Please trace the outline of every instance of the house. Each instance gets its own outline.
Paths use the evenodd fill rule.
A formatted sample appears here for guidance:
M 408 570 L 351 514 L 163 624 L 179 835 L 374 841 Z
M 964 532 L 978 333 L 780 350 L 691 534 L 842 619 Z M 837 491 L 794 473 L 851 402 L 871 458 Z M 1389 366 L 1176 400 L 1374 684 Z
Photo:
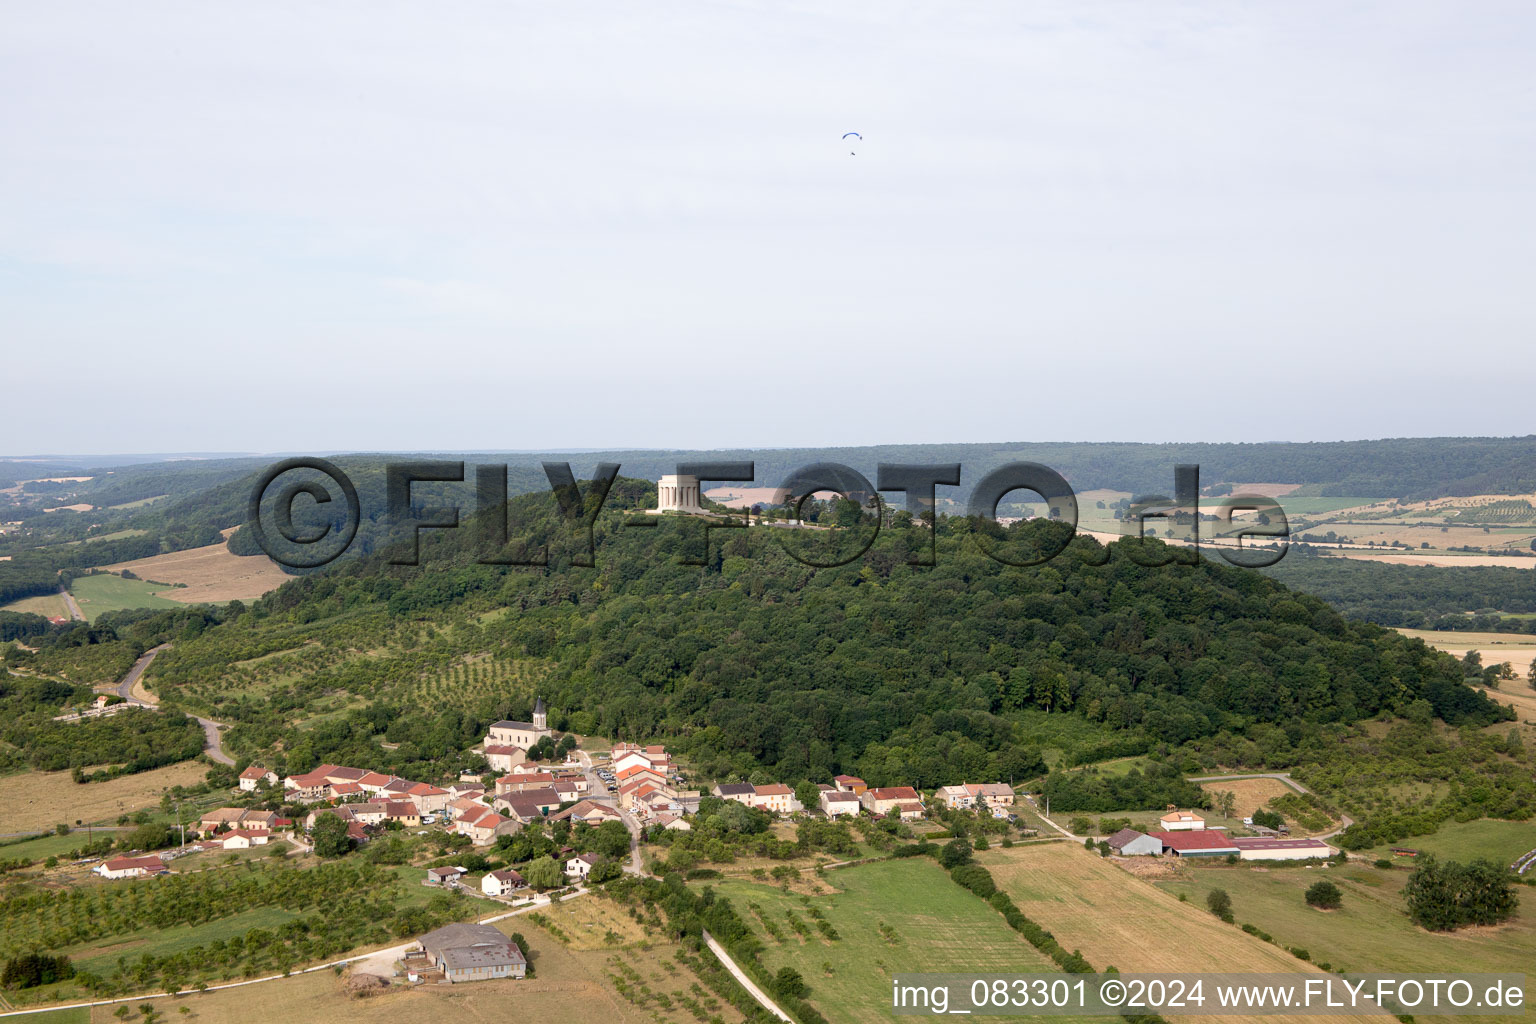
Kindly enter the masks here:
M 585 787 L 579 786 L 572 781 L 557 779 L 552 787 L 559 799 L 560 803 L 569 803 L 577 801 L 581 798 L 581 794 L 585 791 Z
M 1155 831 L 1148 834 L 1162 842 L 1164 851 L 1180 857 L 1212 857 L 1238 855 L 1240 851 L 1224 833 L 1216 830 L 1185 830 L 1181 831 Z
M 283 780 L 286 798 L 296 802 L 310 803 L 328 799 L 331 784 L 324 774 L 318 771 L 297 775 L 290 775 Z
M 233 830 L 219 837 L 223 849 L 228 850 L 248 849 L 253 846 L 259 846 L 268 844 L 270 831 L 247 829 L 242 828 Z
M 371 774 L 368 770 L 332 765 L 323 765 L 315 771 L 322 775 L 330 783 L 351 782 L 356 783 Z
M 849 775 L 837 775 L 833 780 L 835 788 L 843 792 L 847 792 L 862 796 L 868 787 L 863 779 Z
M 354 820 L 364 825 L 373 825 L 382 824 L 386 818 L 385 804 L 381 802 L 362 802 L 348 805 Z
M 951 785 L 938 788 L 934 796 L 950 809 L 967 809 L 973 807 L 976 802 L 976 796 L 971 787 L 964 785 Z
M 275 772 L 253 765 L 241 772 L 239 778 L 239 788 L 244 791 L 251 792 L 256 790 L 260 784 L 275 785 L 278 781 L 278 777 Z
M 544 808 L 536 801 L 527 798 L 521 793 L 496 798 L 495 808 L 508 816 L 520 825 L 545 818 Z
M 110 859 L 96 866 L 92 871 L 108 879 L 139 878 L 165 873 L 167 869 L 158 856 L 135 857 L 118 857 Z
M 1321 840 L 1260 837 L 1238 837 L 1229 841 L 1238 848 L 1240 860 L 1299 860 L 1316 858 L 1323 859 L 1333 856 L 1337 851 Z
M 387 801 L 384 806 L 386 820 L 399 822 L 403 827 L 418 827 L 421 823 L 420 812 L 412 801 Z
M 673 769 L 670 758 L 664 747 L 660 745 L 644 746 L 626 743 L 618 743 L 610 750 L 610 767 L 615 774 L 632 767 L 647 767 L 664 776 L 670 775 Z
M 488 744 L 483 749 L 484 756 L 491 770 L 498 772 L 506 772 L 511 771 L 514 765 L 524 761 L 527 755 L 525 748 L 507 744 Z
M 1206 829 L 1203 817 L 1192 811 L 1180 811 L 1171 807 L 1159 820 L 1163 831 L 1197 831 Z
M 565 874 L 569 877 L 580 879 L 587 879 L 593 867 L 600 863 L 601 859 L 596 853 L 583 853 L 570 858 L 564 865 Z
M 922 802 L 919 794 L 911 787 L 902 786 L 866 789 L 861 796 L 861 801 L 865 809 L 875 816 L 884 816 L 896 807 L 898 803 Z
M 614 777 L 617 784 L 622 785 L 635 781 L 649 780 L 661 785 L 667 784 L 667 774 L 647 765 L 633 765 L 615 772 Z
M 199 821 L 198 830 L 205 834 L 210 834 L 222 828 L 234 828 L 239 827 L 243 817 L 246 813 L 246 809 L 233 807 L 222 807 L 204 814 Z
M 830 789 L 821 791 L 820 802 L 821 808 L 829 817 L 848 816 L 857 816 L 860 812 L 862 805 L 858 795 L 850 791 Z
M 469 836 L 473 844 L 480 846 L 490 845 L 498 835 L 509 833 L 520 827 L 520 823 L 506 818 L 494 811 L 487 808 L 479 812 L 470 812 L 455 821 L 455 831 L 459 834 Z
M 354 782 L 328 783 L 328 792 L 331 799 L 344 801 L 361 799 L 367 795 L 359 784 Z
M 486 786 L 477 779 L 470 781 L 462 781 L 449 786 L 448 791 L 450 805 L 453 800 L 469 798 L 474 799 L 479 799 L 485 795 Z
M 370 771 L 356 781 L 363 791 L 371 796 L 378 796 L 392 780 L 390 776 L 386 776 L 381 773 Z
M 547 714 L 542 698 L 537 698 L 531 722 L 507 721 L 499 721 L 491 725 L 485 741 L 485 746 L 511 746 L 520 747 L 526 750 L 536 745 L 541 738 L 552 736 L 552 731 L 547 726 Z
M 1163 853 L 1163 844 L 1158 838 L 1130 828 L 1124 828 L 1108 837 L 1107 842 L 1113 851 L 1123 856 L 1155 856 Z
M 803 806 L 795 796 L 792 788 L 785 784 L 779 783 L 752 787 L 754 791 L 748 800 L 749 806 L 758 807 L 775 814 L 789 814 L 802 810 Z
M 619 813 L 611 808 L 591 800 L 581 800 L 572 806 L 550 816 L 552 820 L 570 820 L 574 823 L 585 822 L 595 825 L 610 820 L 621 820 Z
M 442 866 L 427 869 L 426 880 L 429 884 L 444 885 L 456 881 L 468 872 L 462 867 L 456 866 Z
M 681 831 L 691 831 L 692 827 L 691 823 L 684 818 L 668 812 L 662 812 L 655 815 L 654 822 L 666 830 Z
M 756 787 L 748 783 L 723 783 L 713 787 L 712 794 L 720 799 L 733 800 L 750 806 L 751 798 L 755 795 Z
M 495 780 L 493 792 L 497 795 L 501 795 L 551 787 L 555 780 L 553 773 L 540 771 L 532 773 L 516 773 L 503 776 Z
M 433 785 L 425 783 L 417 783 L 408 790 L 407 796 L 415 805 L 421 815 L 441 813 L 447 806 L 450 797 L 448 791 Z
M 898 801 L 893 809 L 902 821 L 912 821 L 921 819 L 925 813 L 923 803 L 916 801 Z
M 276 828 L 281 820 L 275 812 L 253 809 L 245 812 L 241 817 L 238 823 L 238 828 L 246 830 L 271 831 Z
M 513 892 L 527 887 L 527 883 L 517 871 L 509 869 L 488 872 L 482 879 L 481 884 L 482 892 L 487 895 L 495 897 L 503 897 L 509 895 Z
M 526 960 L 520 949 L 503 933 L 489 925 L 454 923 L 424 935 L 420 942 L 428 958 L 442 971 L 444 980 L 451 983 L 509 977 L 522 978 L 526 973 Z
M 478 799 L 466 797 L 450 801 L 447 806 L 446 811 L 455 817 L 473 811 L 482 810 L 488 805 Z
M 972 791 L 977 804 L 994 812 L 1005 811 L 1015 803 L 1016 795 L 1011 785 L 1000 782 L 973 784 L 966 787 Z

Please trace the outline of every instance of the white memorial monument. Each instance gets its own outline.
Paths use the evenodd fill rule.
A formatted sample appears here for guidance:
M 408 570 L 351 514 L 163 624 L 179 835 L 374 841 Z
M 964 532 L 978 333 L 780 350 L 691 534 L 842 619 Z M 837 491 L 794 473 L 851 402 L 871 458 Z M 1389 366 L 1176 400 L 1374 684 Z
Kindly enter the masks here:
M 700 504 L 700 483 L 697 477 L 689 475 L 663 475 L 658 484 L 658 512 L 677 512 L 695 514 L 704 514 L 706 510 Z

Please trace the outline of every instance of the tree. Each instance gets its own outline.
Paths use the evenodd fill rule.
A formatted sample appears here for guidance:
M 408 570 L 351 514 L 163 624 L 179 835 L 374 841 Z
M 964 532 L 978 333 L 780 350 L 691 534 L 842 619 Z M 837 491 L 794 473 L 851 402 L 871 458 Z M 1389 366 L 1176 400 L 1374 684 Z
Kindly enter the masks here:
M 631 837 L 627 827 L 620 821 L 606 821 L 592 830 L 587 839 L 587 845 L 590 850 L 608 857 L 617 859 L 625 856 L 629 853 Z
M 1208 907 L 1213 914 L 1230 923 L 1233 919 L 1232 903 L 1229 894 L 1223 889 L 1217 888 L 1211 890 L 1207 895 L 1206 902 Z
M 1217 799 L 1220 812 L 1223 817 L 1231 818 L 1234 817 L 1236 802 L 1236 795 L 1234 791 L 1228 790 L 1220 791 Z
M 1279 813 L 1269 809 L 1258 809 L 1252 816 L 1253 824 L 1271 829 L 1278 830 L 1283 827 L 1285 823 L 1283 818 Z
M 1330 881 L 1320 880 L 1309 887 L 1305 893 L 1305 903 L 1318 909 L 1329 910 L 1340 908 L 1342 901 L 1342 894 L 1337 885 Z
M 970 862 L 972 858 L 972 847 L 964 838 L 955 838 L 945 845 L 940 852 L 938 858 L 941 865 L 947 869 L 953 868 Z
M 339 816 L 324 813 L 316 822 L 311 832 L 315 853 L 322 858 L 332 858 L 344 856 L 352 849 L 352 839 L 347 834 L 347 824 Z
M 1512 917 L 1519 905 L 1515 884 L 1508 871 L 1499 864 L 1480 859 L 1468 865 L 1452 861 L 1443 863 L 1432 857 L 1426 857 L 1417 866 L 1403 889 L 1410 916 L 1416 924 L 1433 931 L 1449 931 L 1463 926 L 1495 924 Z
M 790 966 L 781 967 L 774 977 L 773 988 L 776 994 L 782 996 L 799 998 L 806 994 L 807 988 L 800 973 Z
M 813 783 L 807 780 L 803 780 L 795 786 L 795 797 L 807 811 L 819 808 L 821 790 Z
M 551 857 L 546 855 L 536 858 L 521 868 L 520 872 L 531 887 L 539 889 L 547 889 L 559 887 L 564 883 L 564 874 L 560 865 Z

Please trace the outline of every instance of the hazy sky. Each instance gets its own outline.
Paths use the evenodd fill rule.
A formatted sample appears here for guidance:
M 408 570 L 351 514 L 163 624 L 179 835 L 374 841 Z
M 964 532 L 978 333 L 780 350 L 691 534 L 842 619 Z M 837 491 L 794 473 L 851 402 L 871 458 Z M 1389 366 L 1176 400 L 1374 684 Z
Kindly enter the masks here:
M 0 453 L 199 450 L 416 449 L 844 444 L 961 440 L 1263 440 L 1531 432 L 1536 264 L 1536 16 L 1525 3 L 870 3 L 30 4 L 9 0 L 0 45 Z

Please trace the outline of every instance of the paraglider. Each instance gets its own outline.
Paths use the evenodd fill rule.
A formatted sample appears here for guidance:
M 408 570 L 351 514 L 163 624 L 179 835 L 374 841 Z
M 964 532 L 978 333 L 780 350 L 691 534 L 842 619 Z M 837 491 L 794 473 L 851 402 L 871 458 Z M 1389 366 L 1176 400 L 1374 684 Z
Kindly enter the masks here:
M 846 141 L 850 136 L 862 142 L 862 135 L 857 132 L 847 132 L 841 138 Z M 855 151 L 851 150 L 849 155 L 856 155 Z

